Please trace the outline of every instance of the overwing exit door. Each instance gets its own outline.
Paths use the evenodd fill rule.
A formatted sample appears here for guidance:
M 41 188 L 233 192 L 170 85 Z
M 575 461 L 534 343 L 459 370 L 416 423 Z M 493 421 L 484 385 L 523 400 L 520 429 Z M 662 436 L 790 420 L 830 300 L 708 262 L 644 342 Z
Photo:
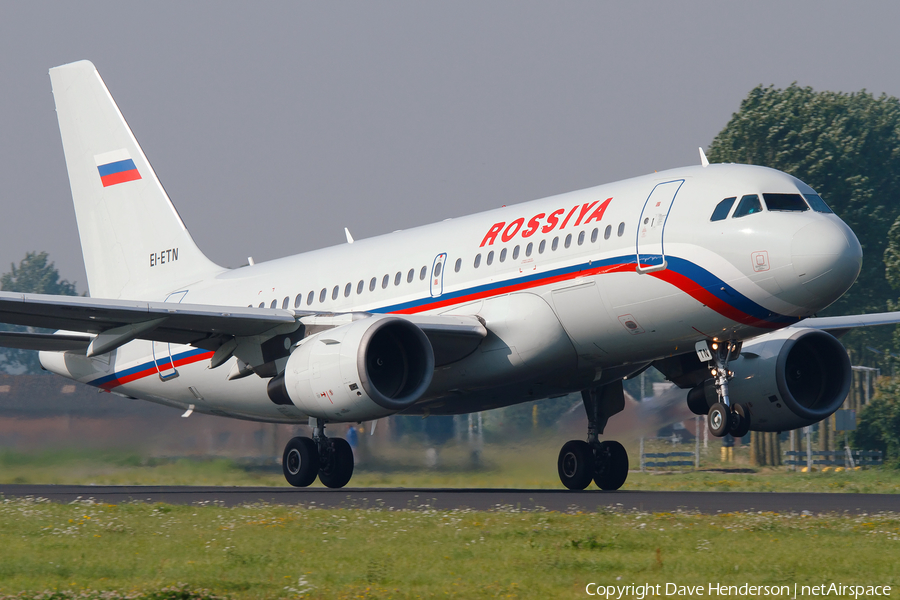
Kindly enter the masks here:
M 637 272 L 642 273 L 657 271 L 666 269 L 664 241 L 664 233 L 666 222 L 675 198 L 684 182 L 683 179 L 657 184 L 648 197 L 642 210 L 637 235 L 636 246 Z
M 177 377 L 178 373 L 175 367 L 171 354 L 171 345 L 167 342 L 153 342 L 153 357 L 155 362 L 159 377 L 163 382 Z M 165 302 L 180 303 L 187 293 L 187 290 L 170 294 L 165 300 Z
M 447 258 L 447 253 L 441 253 L 435 258 L 431 274 L 430 285 L 430 292 L 432 297 L 438 297 L 442 294 L 443 286 L 442 282 L 443 278 L 444 264 Z

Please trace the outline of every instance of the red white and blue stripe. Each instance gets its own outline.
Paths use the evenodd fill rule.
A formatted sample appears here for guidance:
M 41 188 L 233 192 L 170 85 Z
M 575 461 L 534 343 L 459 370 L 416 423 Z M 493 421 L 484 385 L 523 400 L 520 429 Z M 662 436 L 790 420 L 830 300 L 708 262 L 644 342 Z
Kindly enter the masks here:
M 131 181 L 142 179 L 141 175 L 127 150 L 123 149 L 95 156 L 95 161 L 103 188 Z
M 798 322 L 800 318 L 779 314 L 766 308 L 744 295 L 709 271 L 688 260 L 670 255 L 665 257 L 669 268 L 646 275 L 668 283 L 714 311 L 738 323 L 762 329 L 778 329 Z M 634 254 L 595 261 L 591 261 L 467 288 L 443 294 L 436 298 L 428 296 L 415 300 L 367 310 L 372 313 L 414 314 L 523 290 L 535 288 L 581 277 L 615 273 L 633 273 L 637 262 Z M 151 361 L 87 382 L 92 385 L 108 390 L 157 373 L 161 367 L 169 368 L 183 366 L 209 359 L 214 353 L 201 349 L 192 349 L 172 355 L 170 365 L 168 356 L 163 366 Z

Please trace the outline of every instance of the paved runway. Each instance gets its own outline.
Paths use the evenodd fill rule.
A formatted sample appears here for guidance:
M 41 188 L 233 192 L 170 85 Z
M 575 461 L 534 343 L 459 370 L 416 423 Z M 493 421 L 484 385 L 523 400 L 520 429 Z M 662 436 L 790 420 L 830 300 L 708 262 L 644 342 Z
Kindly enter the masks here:
M 851 513 L 900 512 L 900 494 L 778 493 L 633 491 L 604 492 L 597 490 L 574 492 L 565 490 L 519 489 L 348 488 L 336 490 L 322 488 L 252 487 L 136 486 L 15 485 L 0 485 L 0 497 L 38 497 L 60 502 L 70 502 L 78 498 L 113 504 L 132 501 L 180 504 L 203 503 L 220 503 L 227 506 L 261 502 L 316 507 L 415 509 L 430 508 L 442 510 L 465 509 L 488 510 L 501 508 L 508 509 L 565 511 L 595 511 L 609 508 L 652 512 L 695 511 L 706 513 L 741 511 L 767 511 L 786 513 L 807 511 L 813 513 L 847 512 Z

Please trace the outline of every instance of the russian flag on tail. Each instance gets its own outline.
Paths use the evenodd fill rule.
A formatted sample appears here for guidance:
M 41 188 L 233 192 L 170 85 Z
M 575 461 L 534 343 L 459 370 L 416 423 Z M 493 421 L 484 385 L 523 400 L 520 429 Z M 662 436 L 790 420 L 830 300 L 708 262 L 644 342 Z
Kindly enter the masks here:
M 142 179 L 140 174 L 127 150 L 123 149 L 94 156 L 102 184 L 105 187 L 122 183 Z

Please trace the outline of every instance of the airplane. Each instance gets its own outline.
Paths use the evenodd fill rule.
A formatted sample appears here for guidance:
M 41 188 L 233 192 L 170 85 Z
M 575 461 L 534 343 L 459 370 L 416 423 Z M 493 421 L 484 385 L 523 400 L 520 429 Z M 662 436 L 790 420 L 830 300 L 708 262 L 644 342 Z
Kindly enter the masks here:
M 600 439 L 609 419 L 624 409 L 623 380 L 654 366 L 688 393 L 688 407 L 705 416 L 713 436 L 794 429 L 819 422 L 840 408 L 852 381 L 847 353 L 835 336 L 855 327 L 899 322 L 897 313 L 823 318 L 810 318 L 842 296 L 859 275 L 863 251 L 855 235 L 811 187 L 791 175 L 761 166 L 708 163 L 701 148 L 701 165 L 673 169 L 366 239 L 347 238 L 347 243 L 276 260 L 227 269 L 212 262 L 199 250 L 92 62 L 80 61 L 49 70 L 86 270 L 90 298 L 0 292 L 0 322 L 52 329 L 56 333 L 1 333 L 0 345 L 38 350 L 44 369 L 121 396 L 142 399 L 185 410 L 255 421 L 310 425 L 314 435 L 291 438 L 282 455 L 283 474 L 290 485 L 344 487 L 352 477 L 354 461 L 348 442 L 325 434 L 326 424 L 366 422 L 395 414 L 444 415 L 463 414 L 580 392 L 588 419 L 587 438 L 565 442 L 556 461 L 561 482 L 568 489 L 618 490 L 628 477 L 628 455 L 620 442 Z

